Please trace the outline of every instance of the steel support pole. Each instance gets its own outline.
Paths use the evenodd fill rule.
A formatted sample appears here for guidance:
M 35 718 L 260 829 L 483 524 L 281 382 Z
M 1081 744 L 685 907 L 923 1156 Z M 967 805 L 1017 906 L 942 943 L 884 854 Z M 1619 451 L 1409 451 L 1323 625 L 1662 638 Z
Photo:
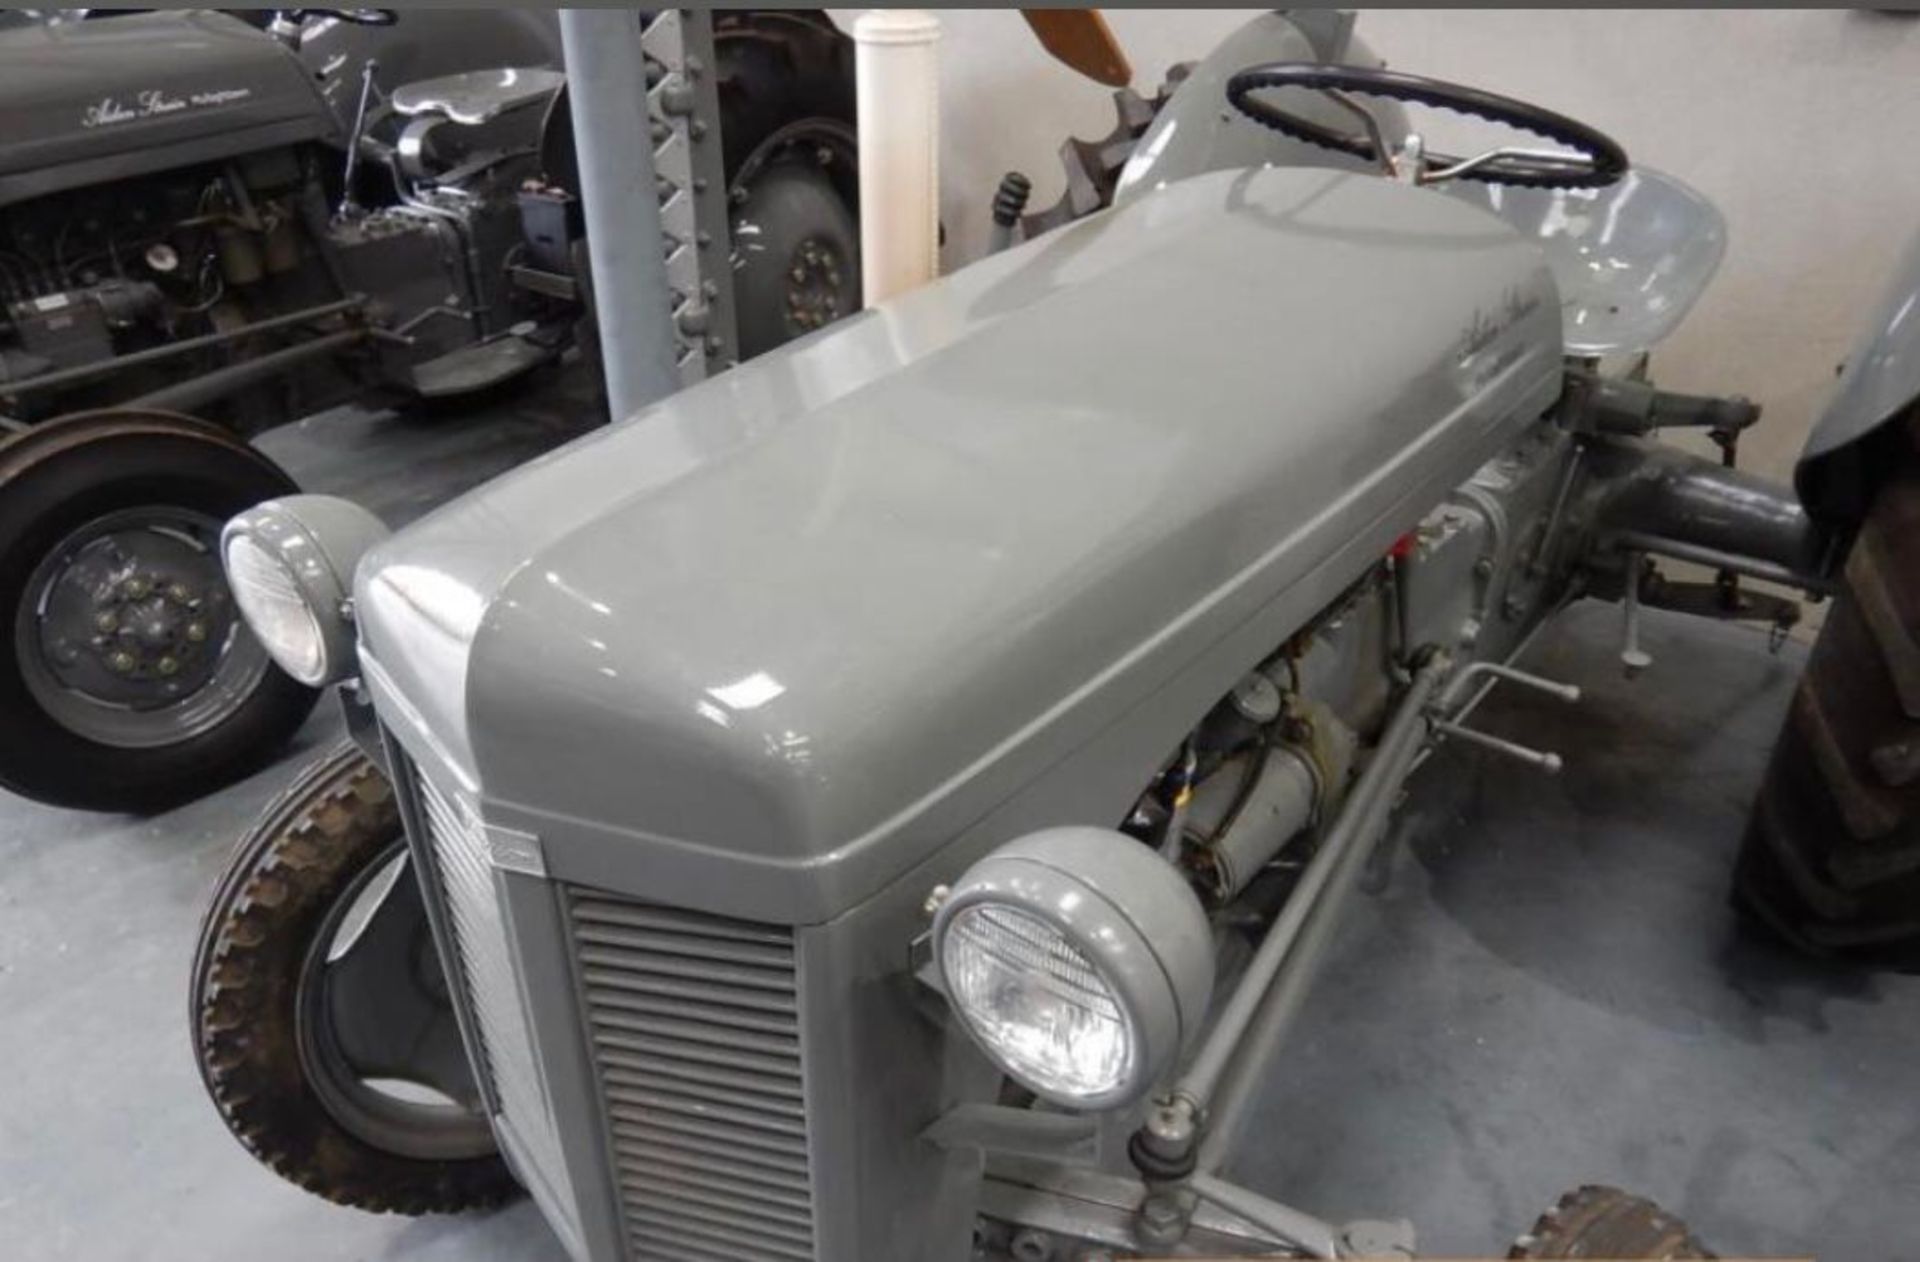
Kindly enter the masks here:
M 559 16 L 591 266 L 596 320 L 611 417 L 619 421 L 679 388 L 650 128 L 646 78 L 639 17 L 632 9 L 562 9 Z

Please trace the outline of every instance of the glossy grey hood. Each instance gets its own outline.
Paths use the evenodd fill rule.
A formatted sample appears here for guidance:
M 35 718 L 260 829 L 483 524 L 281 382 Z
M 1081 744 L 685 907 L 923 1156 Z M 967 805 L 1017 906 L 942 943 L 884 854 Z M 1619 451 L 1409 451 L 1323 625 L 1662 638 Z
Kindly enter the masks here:
M 282 146 L 328 135 L 335 124 L 301 60 L 269 36 L 234 17 L 209 10 L 126 15 L 13 29 L 0 34 L 0 206 L 65 189 Z
M 487 811 L 592 867 L 626 846 L 680 899 L 793 922 L 826 917 L 896 877 L 1115 722 L 1166 727 L 1165 752 L 1198 714 L 1158 713 L 1164 684 L 1251 621 L 1351 581 L 1353 548 L 1380 550 L 1558 395 L 1559 306 L 1537 249 L 1482 210 L 1369 176 L 1273 169 L 1203 175 L 1009 251 L 700 385 L 498 480 L 401 532 L 362 563 L 357 584 L 364 656 L 390 722 L 434 732 L 440 754 L 484 785 Z M 1240 666 L 1219 664 L 1221 692 Z

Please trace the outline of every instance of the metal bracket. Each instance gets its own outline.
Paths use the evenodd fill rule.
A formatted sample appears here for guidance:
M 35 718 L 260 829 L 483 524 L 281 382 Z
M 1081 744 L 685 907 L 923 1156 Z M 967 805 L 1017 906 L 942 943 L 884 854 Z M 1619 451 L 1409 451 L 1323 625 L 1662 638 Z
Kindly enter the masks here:
M 979 1103 L 966 1103 L 956 1106 L 924 1130 L 922 1138 L 943 1149 L 969 1149 L 1047 1159 L 1091 1161 L 1095 1156 L 1099 1121 L 1093 1116 L 1040 1111 Z
M 536 835 L 487 823 L 484 828 L 491 865 L 497 870 L 509 871 L 544 879 L 547 875 L 543 846 Z

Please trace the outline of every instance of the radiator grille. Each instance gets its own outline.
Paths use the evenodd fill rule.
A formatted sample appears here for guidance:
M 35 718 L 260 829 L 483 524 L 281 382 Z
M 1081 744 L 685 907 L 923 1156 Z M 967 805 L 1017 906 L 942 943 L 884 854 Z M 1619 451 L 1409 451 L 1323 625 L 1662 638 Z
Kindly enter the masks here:
M 528 1151 L 527 1155 L 545 1178 L 558 1182 L 565 1178 L 558 1141 L 524 1015 L 484 829 L 476 817 L 440 792 L 426 776 L 416 776 L 422 808 L 450 918 L 459 960 L 458 974 L 479 1031 L 483 1066 L 502 1117 Z
M 760 1258 L 811 1262 L 815 1258 L 812 1190 L 797 1008 L 797 976 L 791 932 L 571 889 L 568 898 L 593 1058 L 607 1114 L 612 1155 L 629 1247 L 637 1258 L 725 1260 Z

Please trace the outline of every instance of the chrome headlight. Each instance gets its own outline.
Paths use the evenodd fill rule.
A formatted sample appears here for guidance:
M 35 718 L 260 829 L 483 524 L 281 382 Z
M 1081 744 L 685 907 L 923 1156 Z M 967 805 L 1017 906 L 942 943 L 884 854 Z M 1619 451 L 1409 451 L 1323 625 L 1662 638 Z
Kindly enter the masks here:
M 248 626 L 280 667 L 299 681 L 314 687 L 333 682 L 352 674 L 353 634 L 348 615 L 353 570 L 362 555 L 389 532 L 369 511 L 336 496 L 296 495 L 267 501 L 229 520 L 222 534 L 222 557 L 234 598 Z
M 1213 952 L 1206 914 L 1181 874 L 1147 845 L 1112 831 L 1081 827 L 1044 830 L 1001 847 L 967 870 L 939 911 L 934 926 L 935 953 L 948 1000 L 980 1048 L 1007 1074 L 1048 1101 L 1081 1109 L 1117 1108 L 1139 1097 L 1166 1071 L 1205 1013 L 1213 983 Z

